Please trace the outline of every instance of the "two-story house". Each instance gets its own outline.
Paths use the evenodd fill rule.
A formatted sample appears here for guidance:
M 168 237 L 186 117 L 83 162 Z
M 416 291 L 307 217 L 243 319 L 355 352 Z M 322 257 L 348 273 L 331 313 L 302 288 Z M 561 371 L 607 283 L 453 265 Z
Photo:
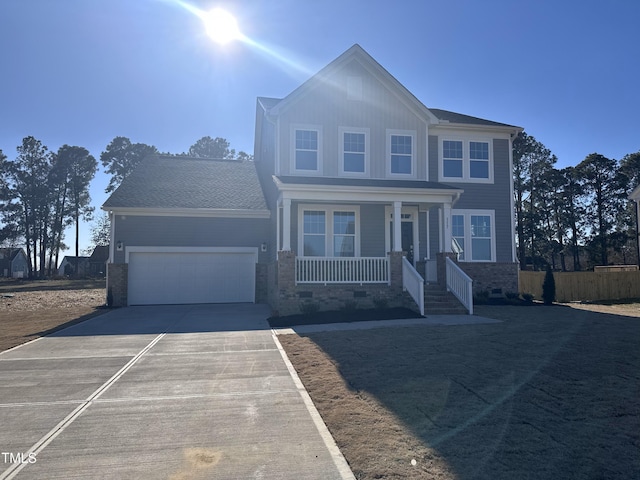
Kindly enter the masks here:
M 114 276 L 127 277 L 128 303 L 148 303 L 172 297 L 167 286 L 144 287 L 165 293 L 140 295 L 140 284 L 165 276 L 185 262 L 201 263 L 205 255 L 211 258 L 210 270 L 218 268 L 212 257 L 236 254 L 232 262 L 245 262 L 246 283 L 236 282 L 238 288 L 254 288 L 250 296 L 228 297 L 234 301 L 267 301 L 282 314 L 298 311 L 302 304 L 316 302 L 323 308 L 357 305 L 421 303 L 422 281 L 449 287 L 468 303 L 470 278 L 475 291 L 498 289 L 517 292 L 517 269 L 514 240 L 512 169 L 512 141 L 522 128 L 437 109 L 429 109 L 357 44 L 283 99 L 257 98 L 254 162 L 155 159 L 133 173 L 102 207 L 112 213 L 112 264 L 131 264 L 127 267 L 111 266 Z M 224 181 L 205 184 L 185 202 L 183 184 L 204 181 L 223 174 L 230 175 Z M 175 285 L 217 285 L 210 279 L 194 280 L 194 270 L 183 269 L 190 281 L 178 280 Z M 169 271 L 158 266 L 172 254 L 177 254 Z M 203 289 L 199 301 L 214 298 Z M 151 230 L 147 237 L 137 231 L 144 227 Z M 242 203 L 243 193 L 256 201 Z

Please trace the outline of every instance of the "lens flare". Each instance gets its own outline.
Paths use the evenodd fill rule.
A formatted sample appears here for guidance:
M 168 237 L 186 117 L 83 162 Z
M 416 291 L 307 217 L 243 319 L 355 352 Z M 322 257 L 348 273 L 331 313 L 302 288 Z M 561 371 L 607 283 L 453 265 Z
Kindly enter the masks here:
M 220 8 L 215 8 L 200 15 L 205 25 L 208 36 L 220 45 L 225 45 L 233 41 L 241 38 L 242 36 L 235 18 L 230 12 Z

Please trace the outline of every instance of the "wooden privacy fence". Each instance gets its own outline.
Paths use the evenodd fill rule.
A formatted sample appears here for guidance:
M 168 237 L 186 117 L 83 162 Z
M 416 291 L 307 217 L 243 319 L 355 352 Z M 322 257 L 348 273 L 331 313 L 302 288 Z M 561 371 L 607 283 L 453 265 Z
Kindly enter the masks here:
M 615 272 L 554 272 L 554 276 L 556 288 L 556 302 L 584 301 L 609 300 L 640 298 L 640 271 L 619 271 Z M 542 300 L 542 284 L 544 280 L 545 272 L 519 271 L 519 289 L 521 293 L 530 293 L 538 300 Z

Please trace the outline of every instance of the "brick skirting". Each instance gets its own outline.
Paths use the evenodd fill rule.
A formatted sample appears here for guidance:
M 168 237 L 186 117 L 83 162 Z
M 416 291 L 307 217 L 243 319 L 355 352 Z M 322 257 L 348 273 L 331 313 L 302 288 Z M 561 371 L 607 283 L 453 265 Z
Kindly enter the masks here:
M 403 307 L 417 309 L 415 303 L 408 293 L 404 292 L 402 288 L 402 252 L 390 252 L 390 284 L 305 284 L 295 285 L 295 253 L 291 251 L 279 251 L 278 256 L 275 295 L 269 297 L 269 302 L 274 312 L 280 315 L 287 315 L 300 313 L 306 304 L 313 304 L 318 309 L 323 311 L 356 308 L 360 309 L 373 308 L 383 303 L 390 307 Z
M 107 297 L 110 291 L 113 298 L 113 302 L 112 306 L 117 307 L 123 307 L 128 305 L 128 264 L 119 264 L 109 263 L 107 266 Z

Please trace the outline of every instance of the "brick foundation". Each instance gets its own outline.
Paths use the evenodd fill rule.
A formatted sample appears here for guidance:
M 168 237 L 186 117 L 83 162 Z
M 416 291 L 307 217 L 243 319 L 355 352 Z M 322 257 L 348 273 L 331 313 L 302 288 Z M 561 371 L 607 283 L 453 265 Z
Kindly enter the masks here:
M 107 266 L 107 296 L 110 290 L 113 298 L 113 302 L 112 306 L 117 307 L 123 307 L 128 305 L 128 264 L 119 264 L 109 263 Z
M 481 292 L 487 292 L 491 293 L 493 289 L 501 289 L 502 293 L 511 292 L 519 292 L 518 279 L 518 263 L 484 263 L 460 262 L 458 264 L 463 271 L 473 279 L 473 288 L 474 294 Z
M 290 251 L 279 251 L 278 256 L 277 272 L 274 276 L 277 280 L 277 285 L 269 302 L 276 315 L 288 315 L 300 313 L 306 304 L 315 304 L 320 311 L 335 310 L 350 308 L 356 308 L 360 309 L 373 308 L 384 304 L 388 307 L 404 307 L 413 309 L 417 308 L 411 296 L 402 290 L 402 252 L 390 252 L 390 285 L 382 284 L 336 284 L 332 285 L 310 284 L 295 285 L 295 253 Z

